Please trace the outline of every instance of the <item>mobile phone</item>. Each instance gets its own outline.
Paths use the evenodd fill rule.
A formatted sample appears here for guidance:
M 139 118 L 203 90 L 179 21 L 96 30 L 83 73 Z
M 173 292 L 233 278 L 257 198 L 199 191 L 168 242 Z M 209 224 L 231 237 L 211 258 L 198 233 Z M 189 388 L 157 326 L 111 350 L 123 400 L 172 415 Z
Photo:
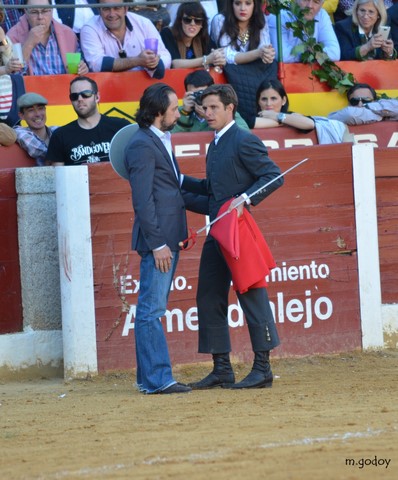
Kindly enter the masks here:
M 380 26 L 377 32 L 381 34 L 384 41 L 388 39 L 390 31 L 391 26 Z

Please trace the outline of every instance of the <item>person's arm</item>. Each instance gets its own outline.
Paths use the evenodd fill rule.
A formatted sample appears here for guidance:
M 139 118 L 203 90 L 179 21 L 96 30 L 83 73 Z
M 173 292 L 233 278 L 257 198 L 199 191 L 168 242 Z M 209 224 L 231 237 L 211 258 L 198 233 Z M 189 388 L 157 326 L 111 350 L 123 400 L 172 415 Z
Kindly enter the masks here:
M 105 52 L 99 34 L 93 26 L 85 24 L 82 28 L 80 32 L 80 43 L 84 58 L 92 72 L 100 72 L 103 65 L 103 60 L 105 56 Z M 110 58 L 110 68 L 112 63 L 111 61 L 111 56 Z M 107 71 L 111 71 L 111 67 L 110 69 Z
M 13 128 L 10 127 L 4 123 L 0 123 L 0 145 L 6 146 L 10 146 L 14 144 L 15 143 L 17 138 L 16 133 Z
M 224 66 L 226 63 L 225 53 L 224 48 L 220 48 L 212 51 L 208 55 L 204 55 L 200 57 L 191 59 L 185 59 L 177 58 L 172 60 L 172 68 L 206 68 L 210 65 L 217 66 Z
M 313 130 L 315 127 L 314 121 L 311 118 L 298 113 L 288 113 L 269 111 L 261 111 L 256 119 L 254 128 L 269 128 L 281 126 L 288 126 L 296 128 L 300 130 Z
M 167 241 L 160 227 L 160 222 L 158 218 L 158 208 L 156 204 L 153 191 L 156 166 L 156 160 L 154 151 L 156 147 L 149 142 L 138 139 L 131 143 L 127 148 L 125 154 L 125 163 L 128 171 L 133 200 L 134 210 L 136 217 L 138 218 L 141 230 L 149 249 L 154 250 L 167 245 Z
M 330 113 L 327 118 L 331 120 L 337 120 L 347 125 L 362 125 L 382 121 L 383 117 L 373 112 L 367 108 L 358 106 L 359 107 L 348 106 L 344 108 L 335 112 Z
M 329 16 L 325 10 L 321 9 L 317 16 L 319 16 L 318 21 L 316 25 L 318 36 L 317 41 L 323 44 L 324 46 L 323 50 L 329 57 L 333 61 L 339 61 L 341 56 L 340 46 L 334 30 L 333 25 Z
M 246 138 L 240 144 L 239 156 L 246 169 L 249 171 L 256 180 L 250 187 L 246 189 L 242 198 L 249 197 L 263 186 L 277 177 L 281 172 L 278 166 L 270 159 L 266 148 L 260 139 L 256 135 L 251 135 Z M 261 190 L 250 198 L 250 203 L 255 206 L 277 189 L 282 186 L 284 182 L 283 177 L 281 177 L 264 190 Z
M 232 57 L 230 52 L 228 52 L 229 48 L 231 51 L 230 47 L 227 47 L 227 63 L 244 64 L 249 63 L 254 61 L 260 58 L 263 59 L 264 63 L 271 63 L 275 57 L 275 50 L 271 44 L 267 46 L 259 47 L 259 48 L 245 52 L 234 52 L 233 57 L 233 61 L 231 61 Z
M 23 127 L 18 126 L 14 128 L 16 133 L 17 139 L 18 144 L 27 152 L 29 156 L 35 159 L 39 157 L 44 157 L 48 148 L 44 148 L 45 143 L 39 140 L 33 132 Z

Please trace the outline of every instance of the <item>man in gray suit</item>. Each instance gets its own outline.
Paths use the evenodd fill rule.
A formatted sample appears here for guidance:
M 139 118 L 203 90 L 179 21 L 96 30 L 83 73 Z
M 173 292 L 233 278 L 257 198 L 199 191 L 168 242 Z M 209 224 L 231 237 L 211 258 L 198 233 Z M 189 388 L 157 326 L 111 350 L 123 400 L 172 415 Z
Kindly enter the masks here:
M 187 237 L 186 207 L 205 214 L 207 207 L 207 198 L 203 197 L 205 202 L 195 210 L 195 198 L 189 194 L 184 194 L 180 187 L 180 171 L 172 151 L 170 133 L 180 115 L 178 109 L 178 98 L 174 90 L 166 84 L 158 83 L 147 88 L 142 96 L 136 116 L 136 120 L 140 128 L 133 136 L 125 150 L 125 162 L 132 191 L 132 197 L 135 216 L 132 239 L 132 248 L 138 252 L 141 258 L 140 267 L 140 290 L 135 319 L 135 334 L 137 369 L 137 385 L 141 392 L 166 394 L 190 392 L 191 388 L 174 380 L 165 335 L 159 318 L 165 314 L 169 292 L 179 256 L 179 243 Z
M 205 389 L 217 387 L 236 388 L 263 388 L 272 386 L 273 376 L 269 361 L 269 352 L 280 343 L 265 287 L 253 288 L 244 293 L 236 292 L 247 322 L 254 355 L 253 368 L 247 377 L 240 382 L 236 383 L 229 356 L 231 349 L 227 315 L 231 273 L 216 241 L 210 234 L 204 243 L 200 264 L 197 297 L 199 328 L 199 353 L 212 353 L 214 366 L 213 371 L 203 379 L 191 385 L 194 389 Z M 215 219 L 221 206 L 227 201 L 235 197 L 229 209 L 237 208 L 239 217 L 242 213 L 244 206 L 256 205 L 284 183 L 281 177 L 264 190 L 260 188 L 281 174 L 277 166 L 268 156 L 266 148 L 258 137 L 236 125 L 234 118 L 238 103 L 237 95 L 231 85 L 212 85 L 202 93 L 202 104 L 208 124 L 216 133 L 214 141 L 209 146 L 206 162 L 206 180 L 198 180 L 188 176 L 184 177 L 183 187 L 190 191 L 209 195 L 210 220 Z M 259 193 L 249 196 L 260 189 Z

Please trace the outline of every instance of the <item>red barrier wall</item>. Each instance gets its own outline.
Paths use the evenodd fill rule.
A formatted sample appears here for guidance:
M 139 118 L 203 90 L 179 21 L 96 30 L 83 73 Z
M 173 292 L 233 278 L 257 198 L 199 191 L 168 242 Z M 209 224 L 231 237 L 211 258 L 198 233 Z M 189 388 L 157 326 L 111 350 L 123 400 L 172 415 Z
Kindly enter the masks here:
M 102 102 L 119 102 L 139 100 L 145 88 L 152 84 L 153 80 L 144 72 L 116 72 L 90 73 L 89 75 L 98 82 Z M 368 83 L 378 90 L 398 89 L 398 83 L 396 72 L 396 62 L 372 61 L 371 68 L 369 62 L 361 62 L 348 61 L 336 63 L 345 71 L 353 73 L 357 81 Z M 70 81 L 74 78 L 74 75 L 59 75 L 57 76 L 29 76 L 25 77 L 26 90 L 41 93 L 49 100 L 49 104 L 56 105 L 69 104 L 68 94 Z M 331 90 L 325 83 L 321 83 L 311 75 L 312 66 L 296 63 L 298 64 L 284 64 L 283 69 L 283 76 L 282 80 L 288 94 L 299 93 L 326 92 Z M 185 69 L 166 70 L 165 77 L 160 81 L 172 85 L 181 99 L 184 93 L 184 79 L 190 70 Z M 216 83 L 225 83 L 225 75 L 216 73 L 212 68 L 211 73 Z
M 378 233 L 382 298 L 382 304 L 389 304 L 398 303 L 398 284 L 397 280 L 398 264 L 398 149 L 381 149 L 375 151 L 376 185 L 377 206 L 378 218 Z
M 22 316 L 22 303 L 21 294 L 17 223 L 17 216 L 15 182 L 15 174 L 14 170 L 0 170 L 0 276 L 0 334 L 17 332 L 22 330 L 23 319 Z
M 330 158 L 330 147 L 316 147 L 274 151 L 272 157 L 284 171 L 303 157 L 309 156 L 311 160 L 290 174 L 282 188 L 252 211 L 269 244 L 278 263 L 280 277 L 270 279 L 269 292 L 283 344 L 274 351 L 279 356 L 327 353 L 357 349 L 361 347 L 354 210 L 350 145 L 334 146 L 332 162 Z M 129 369 L 134 365 L 134 308 L 139 287 L 139 258 L 130 248 L 133 213 L 128 182 L 116 176 L 110 165 L 89 166 L 92 217 L 95 293 L 99 371 Z M 197 321 L 195 299 L 198 265 L 203 236 L 193 249 L 182 253 L 170 297 L 169 311 L 164 322 L 173 363 L 184 363 L 207 360 L 207 356 L 197 354 Z M 252 356 L 250 342 L 234 294 L 231 289 L 230 304 L 230 327 L 234 356 L 249 361 Z M 204 162 L 194 158 L 180 158 L 179 162 L 183 173 L 204 175 Z M 189 213 L 189 225 L 196 231 L 204 225 L 204 218 Z M 305 272 L 300 280 L 299 270 Z

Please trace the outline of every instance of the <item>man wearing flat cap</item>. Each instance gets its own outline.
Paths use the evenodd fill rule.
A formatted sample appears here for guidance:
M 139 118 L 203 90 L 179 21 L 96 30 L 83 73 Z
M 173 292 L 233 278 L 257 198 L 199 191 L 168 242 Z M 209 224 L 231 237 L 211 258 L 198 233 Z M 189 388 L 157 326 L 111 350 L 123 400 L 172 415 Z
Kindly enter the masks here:
M 28 127 L 17 126 L 15 129 L 17 136 L 17 143 L 27 152 L 29 156 L 35 159 L 37 165 L 41 166 L 45 165 L 45 158 L 52 133 L 57 128 L 56 126 L 46 127 L 46 106 L 48 103 L 47 99 L 38 93 L 29 92 L 24 94 L 18 98 L 17 105 L 19 112 L 19 117 L 27 123 Z

